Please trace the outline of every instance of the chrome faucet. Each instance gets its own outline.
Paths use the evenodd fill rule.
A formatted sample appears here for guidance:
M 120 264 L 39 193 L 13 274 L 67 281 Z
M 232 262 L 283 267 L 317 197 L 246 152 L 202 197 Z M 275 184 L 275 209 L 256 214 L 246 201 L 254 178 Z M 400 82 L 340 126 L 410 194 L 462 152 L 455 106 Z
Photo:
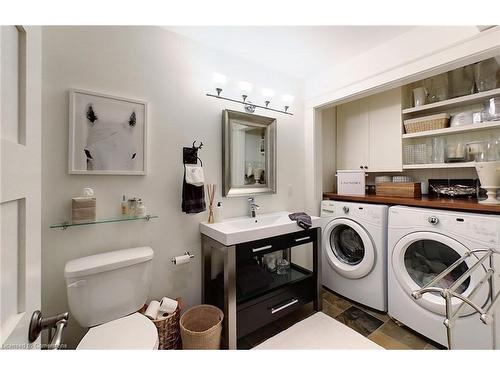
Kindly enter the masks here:
M 260 206 L 255 203 L 255 199 L 253 197 L 249 197 L 248 199 L 249 207 L 249 215 L 251 218 L 255 218 L 256 216 L 256 210 L 260 209 Z

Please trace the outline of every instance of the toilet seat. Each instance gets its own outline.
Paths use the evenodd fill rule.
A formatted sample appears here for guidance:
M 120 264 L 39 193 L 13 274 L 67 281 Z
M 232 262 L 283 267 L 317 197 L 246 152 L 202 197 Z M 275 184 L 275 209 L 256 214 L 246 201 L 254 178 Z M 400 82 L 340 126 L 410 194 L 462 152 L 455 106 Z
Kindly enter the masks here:
M 158 333 L 156 327 L 149 318 L 139 313 L 133 313 L 133 314 L 91 328 L 83 338 L 76 349 L 121 349 L 154 350 L 158 348 Z

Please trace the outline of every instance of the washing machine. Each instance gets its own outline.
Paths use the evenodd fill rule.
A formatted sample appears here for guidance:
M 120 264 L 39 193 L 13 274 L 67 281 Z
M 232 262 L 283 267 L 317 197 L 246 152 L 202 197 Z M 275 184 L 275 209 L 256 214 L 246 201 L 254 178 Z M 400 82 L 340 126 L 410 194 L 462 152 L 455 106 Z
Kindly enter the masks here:
M 447 346 L 446 328 L 444 324 L 445 314 L 445 300 L 437 293 L 426 293 L 419 299 L 415 299 L 411 296 L 412 292 L 421 288 L 436 276 L 470 250 L 493 248 L 499 250 L 500 216 L 394 206 L 389 209 L 388 236 L 388 314 L 416 331 L 442 345 Z M 491 349 L 497 347 L 500 343 L 498 336 L 500 326 L 498 321 L 488 325 L 483 324 L 472 308 L 465 306 L 455 323 L 452 332 L 452 349 Z M 482 307 L 488 303 L 489 287 L 484 284 L 472 298 L 470 294 L 486 273 L 488 265 L 477 267 L 456 291 L 472 299 L 476 304 Z M 448 287 L 473 265 L 478 257 L 473 255 L 438 283 L 438 287 Z M 461 301 L 458 298 L 452 298 L 452 305 L 455 312 Z M 497 273 L 495 277 L 497 288 L 500 280 Z M 497 258 L 495 266 L 499 270 L 500 263 Z
M 321 211 L 323 235 L 322 242 L 323 246 L 322 281 L 326 287 L 339 294 L 364 305 L 380 311 L 387 311 L 387 272 L 386 268 L 387 228 L 388 206 L 335 201 L 322 201 L 321 206 Z

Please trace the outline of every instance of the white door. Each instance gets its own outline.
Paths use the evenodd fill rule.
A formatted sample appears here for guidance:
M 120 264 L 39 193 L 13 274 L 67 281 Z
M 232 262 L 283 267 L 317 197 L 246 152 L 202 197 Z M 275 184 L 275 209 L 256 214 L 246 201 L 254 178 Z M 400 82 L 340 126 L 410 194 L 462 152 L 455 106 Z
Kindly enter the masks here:
M 0 215 L 1 237 L 0 260 L 0 342 L 1 348 L 28 348 L 28 330 L 32 312 L 40 308 L 41 292 L 40 276 L 41 268 L 40 251 L 41 243 L 41 27 L 28 27 L 0 26 L 0 128 L 1 148 L 0 156 L 1 168 Z
M 369 139 L 370 143 L 369 150 L 370 154 L 369 159 L 369 171 L 402 171 L 402 144 L 401 93 L 401 89 L 397 88 L 378 94 L 369 97 Z
M 322 267 L 331 267 L 339 274 L 347 278 L 354 279 L 358 279 L 363 277 L 370 273 L 375 263 L 375 248 L 370 236 L 366 230 L 360 225 L 354 221 L 344 218 L 334 219 L 324 227 L 323 234 L 323 249 L 329 264 Z
M 344 170 L 352 170 L 361 168 L 368 166 L 369 152 L 369 120 L 368 113 L 369 111 L 367 99 L 362 99 L 337 106 L 337 161 L 338 159 L 337 169 Z
M 474 249 L 469 249 L 455 239 L 441 234 L 430 232 L 416 232 L 407 235 L 400 240 L 395 246 L 392 253 L 392 268 L 397 281 L 403 290 L 410 296 L 412 292 L 420 289 L 457 260 L 467 252 Z M 427 293 L 414 302 L 427 310 L 438 314 L 445 315 L 445 301 L 439 294 Z M 444 288 L 449 287 L 478 260 L 474 256 L 469 258 L 435 285 Z M 474 288 L 486 274 L 484 267 L 479 267 L 458 287 L 457 292 L 468 297 Z M 485 305 L 488 299 L 488 288 L 481 288 L 474 297 L 474 301 L 481 306 Z M 469 305 L 462 310 L 461 316 L 468 315 L 476 312 Z M 453 311 L 457 309 L 461 301 L 456 298 L 452 299 Z

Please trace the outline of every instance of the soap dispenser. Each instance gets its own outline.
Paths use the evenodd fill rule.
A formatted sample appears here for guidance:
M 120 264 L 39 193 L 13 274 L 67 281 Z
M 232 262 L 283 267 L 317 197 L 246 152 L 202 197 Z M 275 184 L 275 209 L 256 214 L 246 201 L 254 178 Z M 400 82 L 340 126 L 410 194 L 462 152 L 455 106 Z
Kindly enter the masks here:
M 219 222 L 222 220 L 222 206 L 221 202 L 217 202 L 217 204 L 214 210 L 214 223 L 218 223 Z

